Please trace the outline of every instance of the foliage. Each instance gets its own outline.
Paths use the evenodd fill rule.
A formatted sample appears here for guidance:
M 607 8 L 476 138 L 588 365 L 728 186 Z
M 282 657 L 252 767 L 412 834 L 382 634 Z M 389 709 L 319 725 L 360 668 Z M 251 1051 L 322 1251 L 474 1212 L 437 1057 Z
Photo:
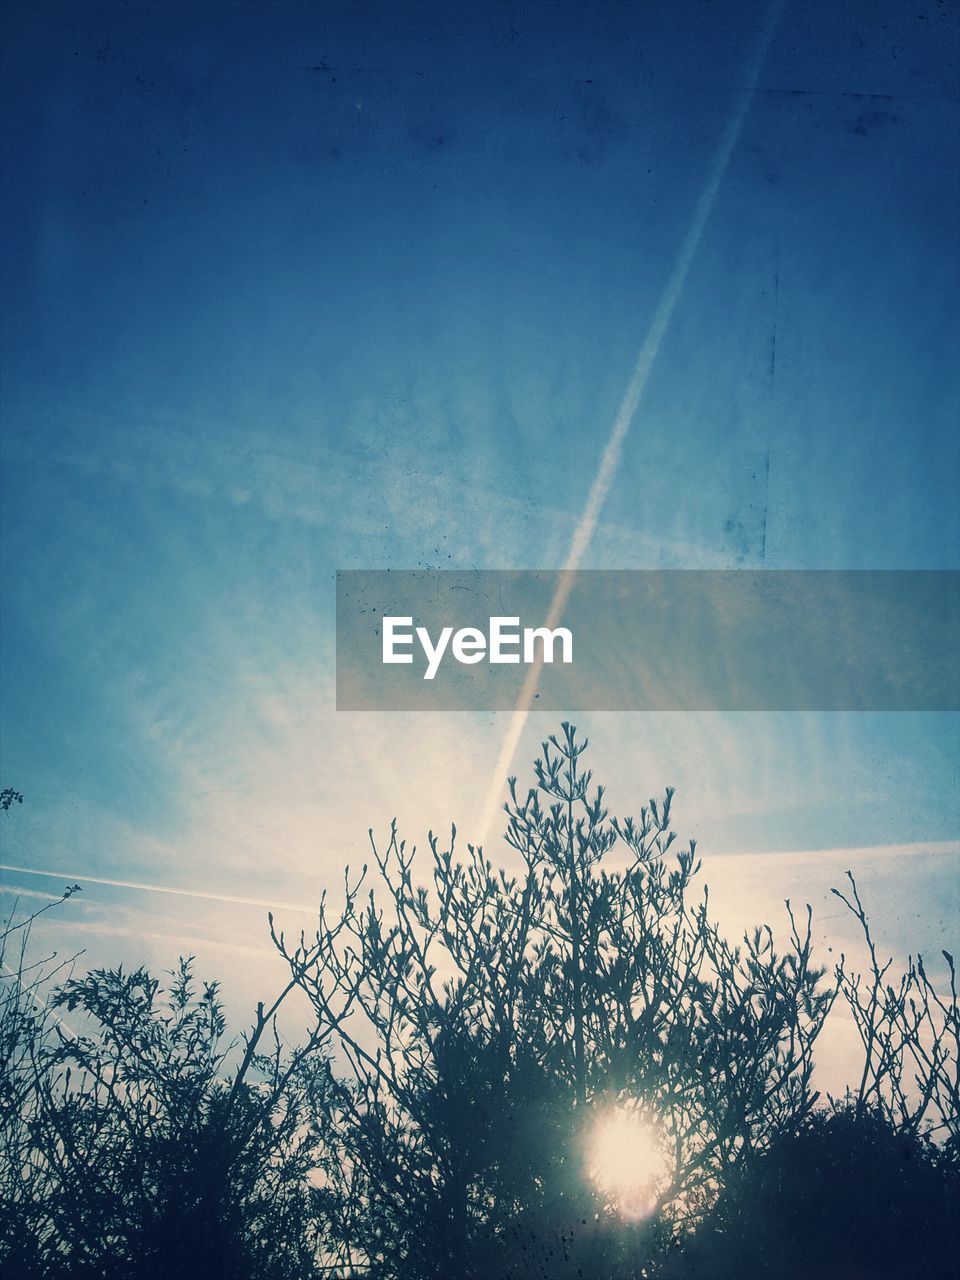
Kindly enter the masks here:
M 840 1106 L 811 1113 L 797 1128 L 785 1130 L 762 1156 L 741 1163 L 728 1177 L 717 1205 L 695 1237 L 658 1272 L 659 1280 L 680 1280 L 700 1276 L 716 1280 L 865 1280 L 952 1280 L 960 1271 L 960 1231 L 955 1208 L 960 1199 L 960 1170 L 950 1149 L 939 1148 L 914 1130 L 896 1127 L 880 1107 L 858 1107 L 852 1100 Z
M 0 812 L 8 812 L 14 803 L 23 804 L 23 795 L 18 791 L 12 788 L 3 788 L 0 792 Z
M 958 1008 L 953 958 L 944 992 L 916 956 L 898 978 L 879 957 L 854 878 L 839 896 L 860 924 L 867 955 L 861 973 L 844 956 L 830 975 L 813 961 L 810 912 L 788 910 L 782 943 L 763 925 L 733 945 L 713 922 L 694 843 L 679 847 L 672 829 L 672 790 L 630 818 L 612 818 L 582 759 L 587 746 L 567 724 L 543 745 L 528 792 L 511 779 L 506 814 L 507 867 L 495 867 L 479 848 L 431 836 L 423 859 L 392 828 L 384 846 L 371 839 L 373 865 L 345 875 L 341 905 L 322 900 L 316 933 L 289 939 L 270 921 L 271 936 L 290 970 L 287 984 L 239 1043 L 227 1035 L 217 983 L 197 984 L 189 958 L 162 984 L 142 968 L 71 975 L 70 961 L 27 959 L 30 917 L 0 932 L 0 1260 L 6 1277 L 217 1277 L 312 1280 L 321 1275 L 386 1280 L 614 1280 L 791 1276 L 845 1280 L 944 1275 L 957 1256 L 947 1208 L 958 1187 Z M 863 1056 L 845 1099 L 819 1098 L 813 1070 L 816 1040 L 835 1001 L 858 1028 Z M 594 1141 L 614 1117 L 628 1168 L 645 1141 L 654 1157 L 628 1186 L 600 1177 Z M 291 1048 L 280 1037 L 277 1012 L 294 991 L 307 996 L 315 1017 L 304 1042 Z
M 590 1186 L 584 1147 L 595 1117 L 620 1099 L 633 1099 L 658 1118 L 670 1171 L 654 1191 L 653 1220 L 662 1227 L 697 1221 L 727 1169 L 805 1115 L 814 1104 L 812 1047 L 835 994 L 811 960 L 809 914 L 802 930 L 790 914 L 790 941 L 781 955 L 768 928 L 755 931 L 738 948 L 725 941 L 709 918 L 706 892 L 692 900 L 698 864 L 694 845 L 673 853 L 670 792 L 641 810 L 639 820 L 611 820 L 580 761 L 586 745 L 567 724 L 535 764 L 537 786 L 521 798 L 512 779 L 506 836 L 522 867 L 511 877 L 470 845 L 463 860 L 430 835 L 431 883 L 414 883 L 415 857 L 393 829 L 384 851 L 372 842 L 379 886 L 361 898 L 366 872 L 346 884 L 346 906 L 335 919 L 323 907 L 317 935 L 292 947 L 277 933 L 276 942 L 315 1008 L 320 1029 L 334 1032 L 349 1082 L 337 1096 L 337 1141 L 342 1157 L 325 1195 L 327 1242 L 345 1264 L 365 1263 L 378 1278 L 512 1275 L 517 1232 L 529 1243 L 523 1268 L 548 1264 L 553 1276 L 622 1274 L 625 1241 L 636 1258 L 639 1235 L 652 1248 L 656 1231 L 623 1228 L 619 1205 Z
M 215 982 L 196 990 L 189 960 L 184 960 L 165 988 L 145 972 L 93 971 L 82 979 L 67 981 L 51 1003 L 45 1022 L 21 1023 L 18 1035 L 27 1042 L 31 1088 L 13 1099 L 16 1111 L 5 1110 L 5 1129 L 19 1134 L 19 1151 L 8 1141 L 0 1197 L 3 1215 L 2 1255 L 9 1275 L 127 1277 L 214 1276 L 278 1278 L 313 1274 L 314 1249 L 308 1172 L 312 1170 L 329 1071 L 313 1040 L 292 1054 L 285 1053 L 276 1030 L 275 1012 L 260 1010 L 238 1066 L 230 1070 L 223 1015 Z M 79 1015 L 90 1030 L 79 1034 L 53 1018 L 60 1014 Z M 260 1046 L 268 1026 L 274 1041 L 265 1052 Z
M 42 1047 L 50 1033 L 53 1017 L 45 1001 L 43 992 L 68 970 L 74 958 L 62 960 L 53 955 L 30 960 L 28 953 L 31 927 L 35 920 L 80 890 L 76 884 L 32 914 L 16 922 L 12 916 L 0 933 L 0 1128 L 0 1240 L 0 1258 L 10 1265 L 17 1257 L 35 1253 L 31 1242 L 12 1243 L 19 1232 L 15 1202 L 25 1202 L 37 1186 L 34 1140 L 30 1122 L 42 1076 Z M 3 799 L 17 793 L 4 790 Z

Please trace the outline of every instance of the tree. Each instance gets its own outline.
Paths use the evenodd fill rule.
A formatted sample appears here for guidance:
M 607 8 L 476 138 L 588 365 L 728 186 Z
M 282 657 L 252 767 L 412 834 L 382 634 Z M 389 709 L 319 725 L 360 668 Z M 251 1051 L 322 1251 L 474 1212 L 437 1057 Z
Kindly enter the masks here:
M 52 1035 L 55 1017 L 46 1003 L 46 994 L 56 980 L 68 972 L 76 957 L 60 958 L 55 955 L 29 958 L 29 943 L 32 924 L 41 916 L 60 905 L 80 889 L 77 884 L 66 888 L 61 896 L 21 919 L 16 919 L 16 906 L 0 932 L 0 1211 L 0 1258 L 14 1275 L 14 1267 L 26 1274 L 39 1274 L 39 1249 L 20 1210 L 33 1197 L 46 1195 L 45 1182 L 36 1156 L 34 1122 L 42 1075 L 43 1046 Z
M 8 812 L 14 803 L 23 804 L 23 794 L 12 788 L 3 788 L 0 792 L 0 812 Z
M 863 1065 L 852 1101 L 858 1115 L 874 1108 L 896 1131 L 934 1136 L 960 1151 L 960 1025 L 955 962 L 949 951 L 941 951 L 949 973 L 949 993 L 941 993 L 928 976 L 922 956 L 909 957 L 905 971 L 895 979 L 891 973 L 892 957 L 881 963 L 867 916 L 853 876 L 848 870 L 849 896 L 836 888 L 832 890 L 858 920 L 868 955 L 864 974 L 853 970 L 843 955 L 836 970 L 838 988 L 851 1013 L 863 1047 Z
M 422 860 L 392 826 L 385 845 L 371 839 L 373 865 L 345 875 L 342 904 L 321 903 L 317 932 L 290 940 L 270 921 L 271 934 L 290 971 L 285 986 L 240 1042 L 228 1038 L 216 982 L 197 986 L 189 958 L 162 984 L 144 970 L 105 969 L 67 980 L 55 957 L 27 961 L 28 918 L 0 932 L 0 951 L 18 950 L 0 989 L 0 1262 L 9 1277 L 229 1277 L 272 1280 L 540 1280 L 766 1276 L 818 1280 L 933 1280 L 957 1261 L 948 1210 L 958 1188 L 958 1010 L 954 962 L 946 951 L 947 991 L 916 956 L 899 978 L 880 960 L 853 876 L 840 896 L 861 925 L 868 958 L 861 974 L 843 957 L 830 977 L 812 961 L 810 908 L 798 921 L 788 902 L 783 948 L 765 925 L 732 945 L 713 923 L 694 843 L 679 847 L 672 829 L 673 791 L 641 808 L 638 819 L 612 819 L 582 760 L 588 744 L 567 724 L 544 744 L 529 791 L 510 781 L 505 836 L 510 866 L 496 867 L 480 848 L 430 837 Z M 864 1051 L 847 1097 L 819 1099 L 813 1076 L 816 1038 L 836 998 L 848 1004 Z M 313 1027 L 300 1046 L 287 1046 L 277 1029 L 278 1010 L 299 989 L 313 1005 Z
M 809 908 L 803 929 L 790 912 L 790 941 L 781 956 L 769 929 L 757 929 L 738 946 L 727 944 L 709 918 L 707 891 L 692 899 L 698 864 L 694 843 L 674 853 L 671 791 L 642 809 L 638 820 L 611 820 L 580 759 L 588 744 L 566 723 L 535 763 L 535 786 L 522 796 L 511 779 L 506 836 L 520 867 L 509 875 L 472 846 L 459 858 L 454 827 L 446 849 L 430 834 L 427 884 L 414 882 L 420 866 L 393 826 L 382 850 L 370 836 L 378 884 L 364 893 L 368 868 L 345 882 L 345 905 L 335 916 L 323 903 L 316 935 L 292 944 L 275 930 L 275 942 L 316 1010 L 318 1034 L 332 1035 L 343 1079 L 330 1125 L 340 1158 L 329 1161 L 323 1224 L 330 1255 L 377 1278 L 526 1275 L 631 1275 L 668 1235 L 701 1218 L 728 1169 L 807 1115 L 817 1097 L 811 1088 L 812 1048 L 835 994 L 811 960 Z M 648 1119 L 663 1167 L 626 1188 L 588 1177 L 590 1137 L 606 1112 L 617 1105 Z
M 146 971 L 99 970 L 65 983 L 50 1004 L 50 1014 L 66 1013 L 85 1028 L 81 1033 L 49 1019 L 26 1030 L 31 1089 L 19 1099 L 20 1127 L 30 1138 L 2 1185 L 4 1274 L 58 1277 L 263 1277 L 274 1280 L 313 1275 L 316 1251 L 313 1239 L 310 1183 L 329 1069 L 314 1037 L 292 1053 L 283 1049 L 275 1016 L 285 993 L 266 1012 L 262 1004 L 242 1050 L 228 1042 L 216 982 L 197 988 L 187 959 L 164 987 Z

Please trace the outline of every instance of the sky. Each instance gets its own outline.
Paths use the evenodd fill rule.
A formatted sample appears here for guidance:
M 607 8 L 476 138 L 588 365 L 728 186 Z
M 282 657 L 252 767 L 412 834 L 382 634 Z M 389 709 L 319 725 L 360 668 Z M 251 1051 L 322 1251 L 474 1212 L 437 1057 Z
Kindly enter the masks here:
M 334 580 L 338 568 L 558 568 L 566 562 L 627 388 L 685 247 L 691 252 L 579 563 L 591 568 L 960 568 L 960 216 L 958 6 L 818 0 L 726 3 L 19 3 L 3 5 L 2 584 L 2 779 L 26 797 L 3 821 L 3 906 L 29 906 L 77 880 L 84 891 L 38 923 L 35 942 L 90 965 L 141 962 L 163 969 L 189 949 L 243 1012 L 283 979 L 266 934 L 266 905 L 299 926 L 395 814 L 413 842 L 454 822 L 473 839 L 512 724 L 508 713 L 338 713 L 334 708 Z M 851 939 L 829 889 L 851 865 L 889 951 L 955 949 L 960 898 L 960 728 L 956 714 L 582 714 L 595 772 L 622 814 L 673 784 L 678 835 L 697 837 L 714 899 L 733 929 L 763 918 L 783 928 L 783 897 L 812 902 L 824 957 Z M 521 775 L 560 716 L 533 713 L 520 726 L 509 770 Z

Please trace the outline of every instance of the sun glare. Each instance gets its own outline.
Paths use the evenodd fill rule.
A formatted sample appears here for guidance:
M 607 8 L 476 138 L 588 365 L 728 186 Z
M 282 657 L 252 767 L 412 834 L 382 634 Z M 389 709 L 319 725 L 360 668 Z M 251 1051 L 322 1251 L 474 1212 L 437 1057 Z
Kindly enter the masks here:
M 667 1162 L 655 1124 L 637 1108 L 621 1104 L 600 1115 L 595 1124 L 588 1149 L 588 1165 L 590 1176 L 599 1190 L 610 1198 L 625 1217 L 636 1219 L 648 1216 L 653 1210 L 667 1173 Z

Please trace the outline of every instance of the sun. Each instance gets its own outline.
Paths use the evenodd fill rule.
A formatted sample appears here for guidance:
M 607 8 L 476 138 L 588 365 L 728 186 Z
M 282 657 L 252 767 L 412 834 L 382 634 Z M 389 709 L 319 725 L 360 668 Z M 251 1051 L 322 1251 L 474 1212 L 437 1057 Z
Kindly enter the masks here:
M 613 1202 L 624 1216 L 633 1219 L 645 1218 L 653 1211 L 667 1175 L 667 1161 L 656 1125 L 637 1105 L 620 1104 L 598 1115 L 588 1144 L 588 1171 L 596 1187 Z

